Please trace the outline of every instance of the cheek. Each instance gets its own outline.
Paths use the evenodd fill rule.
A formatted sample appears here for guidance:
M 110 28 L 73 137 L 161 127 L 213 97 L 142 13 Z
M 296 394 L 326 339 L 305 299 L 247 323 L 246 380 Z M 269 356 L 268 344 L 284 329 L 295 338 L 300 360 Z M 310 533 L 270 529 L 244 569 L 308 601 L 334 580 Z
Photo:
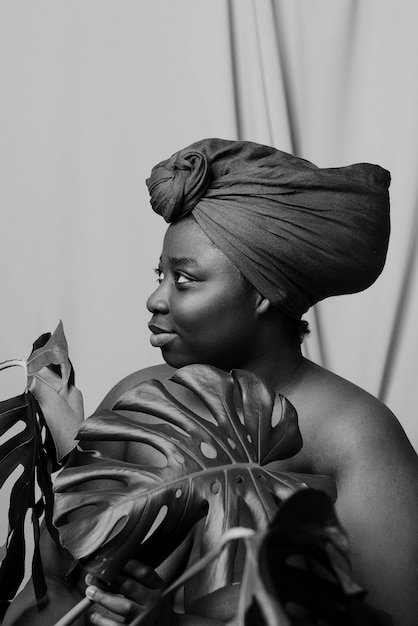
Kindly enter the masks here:
M 204 298 L 198 297 L 189 299 L 172 307 L 172 317 L 186 335 L 196 335 L 194 341 L 212 340 L 223 334 L 232 335 L 240 334 L 250 327 L 253 321 L 249 305 L 249 300 L 245 297 L 236 297 L 230 293 L 214 293 Z
M 200 299 L 193 299 L 191 298 L 186 301 L 171 305 L 171 315 L 176 325 L 183 333 L 192 334 L 199 331 L 200 332 L 219 323 L 220 314 L 218 307 L 214 306 L 210 300 L 206 302 L 201 302 Z

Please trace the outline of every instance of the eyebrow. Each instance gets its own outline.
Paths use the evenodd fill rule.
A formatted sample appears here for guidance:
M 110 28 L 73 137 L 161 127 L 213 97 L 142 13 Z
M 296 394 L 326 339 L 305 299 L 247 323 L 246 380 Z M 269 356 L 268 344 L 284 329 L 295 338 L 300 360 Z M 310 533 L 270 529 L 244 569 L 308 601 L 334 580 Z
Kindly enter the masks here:
M 187 257 L 183 256 L 185 257 L 169 257 L 169 260 L 171 264 L 176 265 L 186 265 L 197 266 L 198 262 L 195 258 L 191 257 Z M 162 257 L 160 257 L 159 261 L 162 262 Z

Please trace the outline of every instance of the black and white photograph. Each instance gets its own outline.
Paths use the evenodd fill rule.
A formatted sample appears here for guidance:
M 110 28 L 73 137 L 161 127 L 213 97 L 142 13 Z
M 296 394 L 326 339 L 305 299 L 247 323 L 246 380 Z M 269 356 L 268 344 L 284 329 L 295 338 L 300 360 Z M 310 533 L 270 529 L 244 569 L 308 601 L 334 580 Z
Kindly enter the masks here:
M 0 0 L 0 618 L 4 626 L 418 626 L 418 157 L 418 4 L 411 0 L 9 0 Z

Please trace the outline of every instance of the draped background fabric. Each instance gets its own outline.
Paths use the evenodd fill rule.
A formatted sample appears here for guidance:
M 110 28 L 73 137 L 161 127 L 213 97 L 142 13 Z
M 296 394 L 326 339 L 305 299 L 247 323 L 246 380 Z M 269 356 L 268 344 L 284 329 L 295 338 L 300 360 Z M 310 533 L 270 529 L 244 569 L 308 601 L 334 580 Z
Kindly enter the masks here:
M 153 269 L 158 262 L 165 225 L 150 209 L 145 181 L 153 165 L 184 146 L 205 137 L 244 139 L 268 144 L 310 160 L 324 168 L 364 161 L 378 164 L 391 171 L 392 235 L 386 267 L 377 282 L 364 293 L 325 300 L 307 314 L 312 330 L 303 350 L 309 357 L 382 398 L 397 415 L 413 444 L 418 448 L 417 391 L 418 342 L 415 324 L 418 312 L 417 266 L 418 198 L 418 37 L 418 4 L 413 0 L 315 0 L 149 0 L 117 2 L 113 0 L 57 2 L 53 0 L 3 0 L 0 7 L 0 169 L 1 245 L 0 361 L 28 356 L 34 339 L 63 321 L 78 385 L 84 394 L 86 415 L 91 413 L 111 386 L 132 371 L 161 361 L 159 351 L 150 347 L 145 300 L 154 287 Z M 0 373 L 0 399 L 22 392 L 25 383 L 19 370 Z

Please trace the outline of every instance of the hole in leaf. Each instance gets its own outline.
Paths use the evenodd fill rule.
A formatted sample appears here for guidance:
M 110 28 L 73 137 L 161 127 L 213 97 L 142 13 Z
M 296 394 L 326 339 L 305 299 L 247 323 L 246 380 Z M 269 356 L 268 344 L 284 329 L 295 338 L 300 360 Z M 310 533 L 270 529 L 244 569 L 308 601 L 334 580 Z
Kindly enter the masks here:
M 2 445 L 20 433 L 24 431 L 26 427 L 26 423 L 22 420 L 19 420 L 11 426 L 7 431 L 0 436 L 0 445 Z
M 235 477 L 235 482 L 238 483 L 243 483 L 244 480 L 242 476 L 239 475 Z
M 47 431 L 45 427 L 43 426 L 42 426 L 40 431 L 40 435 L 42 443 L 45 443 L 46 441 L 47 435 Z
M 233 400 L 236 412 L 242 425 L 245 425 L 245 419 L 243 409 L 243 400 L 238 385 L 234 385 L 233 396 Z
M 32 561 L 34 549 L 33 529 L 32 514 L 31 508 L 27 510 L 25 517 L 24 526 L 24 532 L 27 539 L 27 543 L 25 547 L 25 577 L 22 582 L 20 586 L 24 585 L 26 580 L 30 577 L 30 573 L 32 568 Z M 40 496 L 39 486 L 36 490 Z
M 185 461 L 184 457 L 180 454 L 176 452 L 173 455 L 174 459 L 180 464 L 184 464 L 185 462 Z
M 272 413 L 271 418 L 271 425 L 273 428 L 277 426 L 280 421 L 282 412 L 282 405 L 280 400 L 280 396 L 276 395 L 276 399 L 274 404 Z
M 160 509 L 150 529 L 145 537 L 141 543 L 144 543 L 157 529 L 162 523 L 167 515 L 168 511 L 168 509 L 167 505 L 163 505 Z
M 9 508 L 9 503 L 10 499 L 11 491 L 13 487 L 16 482 L 24 472 L 24 466 L 20 463 L 11 473 L 3 484 L 0 491 L 1 496 L 2 508 L 2 514 L 0 518 L 0 546 L 6 543 L 9 528 L 8 525 L 8 515 L 4 513 L 6 513 L 4 503 L 7 502 L 7 511 Z
M 200 443 L 200 448 L 203 455 L 207 458 L 212 459 L 216 458 L 217 454 L 217 452 L 213 445 L 209 444 L 205 442 Z
M 181 497 L 183 493 L 182 490 L 183 489 L 177 489 L 175 493 L 175 496 L 177 499 Z
M 236 448 L 236 444 L 232 439 L 228 438 L 227 437 L 227 441 L 231 448 L 235 450 Z
M 215 494 L 220 492 L 221 486 L 219 482 L 217 481 L 211 485 L 212 494 L 213 493 Z
M 129 518 L 129 516 L 125 515 L 119 519 L 115 524 L 106 540 L 103 545 L 107 544 L 109 542 L 121 532 L 126 525 L 127 522 Z M 89 514 L 86 510 L 85 513 L 88 517 Z
M 252 439 L 250 434 L 247 434 L 247 440 L 250 442 L 248 443 L 252 443 Z

